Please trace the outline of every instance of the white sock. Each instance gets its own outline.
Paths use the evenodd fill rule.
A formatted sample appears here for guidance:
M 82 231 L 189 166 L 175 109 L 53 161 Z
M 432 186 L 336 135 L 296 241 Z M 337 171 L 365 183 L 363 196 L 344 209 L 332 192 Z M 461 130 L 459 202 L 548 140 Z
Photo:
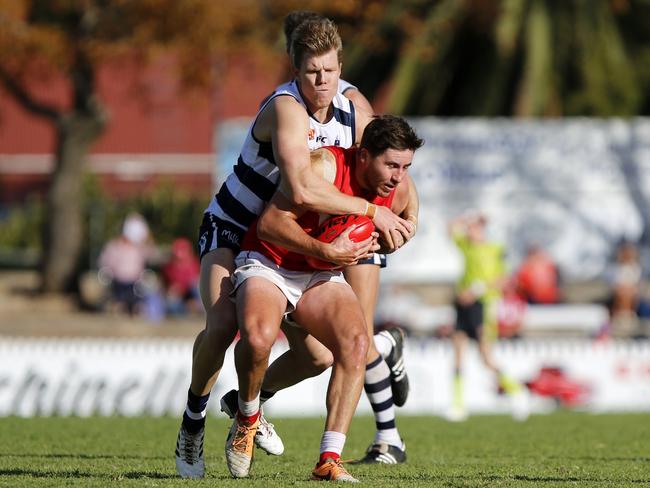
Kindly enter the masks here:
M 346 435 L 339 432 L 333 431 L 325 431 L 323 435 L 321 440 L 320 451 L 321 455 L 324 452 L 332 452 L 341 455 L 346 439 Z
M 391 429 L 387 429 L 377 430 L 375 436 L 375 442 L 384 442 L 390 445 L 395 446 L 403 450 L 403 442 L 396 427 Z
M 260 406 L 260 395 L 258 394 L 254 399 L 250 401 L 246 401 L 241 398 L 241 396 L 238 397 L 238 406 L 240 414 L 247 417 L 250 417 L 254 415 L 259 412 Z
M 389 334 L 384 334 L 378 333 L 373 336 L 375 346 L 381 356 L 385 359 L 391 352 L 395 344 Z
M 188 417 L 193 420 L 199 420 L 205 418 L 207 413 L 207 408 L 202 410 L 201 412 L 192 412 L 188 405 L 186 408 L 185 412 Z

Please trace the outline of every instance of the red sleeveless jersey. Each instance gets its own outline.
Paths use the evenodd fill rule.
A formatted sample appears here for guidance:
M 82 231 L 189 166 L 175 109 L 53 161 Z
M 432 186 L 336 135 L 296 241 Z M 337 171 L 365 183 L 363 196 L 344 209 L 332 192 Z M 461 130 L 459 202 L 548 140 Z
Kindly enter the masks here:
M 355 177 L 355 173 L 357 149 L 355 147 L 344 149 L 337 146 L 326 146 L 325 148 L 334 154 L 336 161 L 336 177 L 333 183 L 342 193 L 363 198 L 376 205 L 390 207 L 394 197 L 395 189 L 386 197 L 372 195 L 360 187 Z M 294 271 L 315 271 L 307 262 L 304 255 L 290 251 L 284 248 L 257 238 L 257 219 L 249 228 L 245 236 L 241 247 L 242 251 L 255 251 L 259 252 L 283 268 Z M 320 217 L 318 213 L 309 211 L 302 215 L 297 221 L 302 228 L 310 235 L 319 227 Z

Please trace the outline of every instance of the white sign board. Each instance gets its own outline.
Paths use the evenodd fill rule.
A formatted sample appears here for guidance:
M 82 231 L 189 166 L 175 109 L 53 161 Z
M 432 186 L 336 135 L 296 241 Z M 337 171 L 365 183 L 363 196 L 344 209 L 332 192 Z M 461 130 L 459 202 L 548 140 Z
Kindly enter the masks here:
M 602 273 L 617 242 L 624 238 L 636 241 L 641 238 L 644 226 L 650 227 L 650 120 L 641 118 L 628 120 L 560 119 L 556 120 L 464 119 L 415 118 L 410 120 L 426 143 L 417 152 L 410 172 L 417 186 L 421 202 L 420 218 L 417 238 L 389 259 L 389 266 L 381 278 L 387 282 L 451 282 L 459 275 L 462 265 L 460 257 L 447 235 L 447 220 L 471 208 L 483 210 L 489 218 L 490 236 L 506 243 L 511 267 L 519 263 L 529 243 L 539 243 L 557 260 L 563 275 L 570 279 L 591 279 Z M 218 169 L 221 179 L 231 172 L 236 161 L 249 121 L 240 119 L 223 123 L 217 131 Z
M 518 263 L 529 243 L 539 243 L 555 258 L 566 277 L 588 279 L 602 274 L 616 244 L 622 237 L 636 241 L 641 237 L 644 221 L 650 225 L 650 120 L 639 119 L 628 122 L 620 120 L 565 119 L 554 121 L 516 121 L 509 119 L 458 119 L 446 120 L 423 118 L 411 121 L 426 144 L 416 153 L 411 171 L 422 203 L 417 238 L 392 257 L 384 278 L 390 281 L 444 281 L 456 278 L 463 263 L 447 236 L 446 224 L 449 219 L 469 209 L 479 209 L 488 215 L 490 236 L 505 243 L 512 264 Z
M 24 417 L 58 415 L 165 415 L 180 416 L 183 410 L 190 378 L 192 341 L 186 340 L 4 339 L 0 340 L 0 416 L 17 415 Z M 588 341 L 549 340 L 502 343 L 495 348 L 495 358 L 504 371 L 521 381 L 531 380 L 543 366 L 561 367 L 568 377 L 589 386 L 591 393 L 585 408 L 591 411 L 650 411 L 650 342 L 617 342 L 595 343 Z M 402 414 L 443 414 L 451 404 L 452 352 L 448 341 L 414 340 L 407 343 L 405 358 L 411 386 L 411 395 L 405 407 L 397 411 Z M 279 393 L 265 407 L 268 416 L 305 416 L 324 415 L 329 371 Z M 470 412 L 503 413 L 508 411 L 508 404 L 497 393 L 494 377 L 481 365 L 477 351 L 470 348 L 464 365 L 467 406 Z M 219 413 L 219 396 L 237 385 L 231 348 L 228 352 L 218 384 L 213 391 L 209 407 L 214 414 Z M 543 412 L 554 406 L 552 400 L 533 397 L 533 412 Z M 371 412 L 367 399 L 363 394 L 358 411 L 367 414 Z M 273 358 L 286 350 L 286 342 L 281 341 L 274 347 Z

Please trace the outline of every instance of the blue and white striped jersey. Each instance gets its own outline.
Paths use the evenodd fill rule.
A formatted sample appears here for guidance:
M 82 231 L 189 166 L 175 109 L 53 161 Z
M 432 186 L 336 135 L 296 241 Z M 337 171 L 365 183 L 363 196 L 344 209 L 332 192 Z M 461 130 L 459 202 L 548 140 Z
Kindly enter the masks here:
M 342 94 L 344 94 L 347 90 L 352 89 L 358 89 L 356 86 L 344 80 L 340 79 L 339 78 L 338 92 Z
M 295 80 L 278 87 L 263 105 L 250 126 L 239 157 L 233 171 L 227 178 L 205 211 L 219 218 L 233 223 L 245 231 L 263 210 L 279 185 L 280 173 L 274 158 L 272 142 L 257 141 L 253 134 L 253 128 L 259 114 L 273 98 L 280 96 L 292 96 L 307 110 Z M 353 103 L 338 91 L 333 100 L 333 118 L 323 125 L 310 115 L 309 120 L 310 126 L 308 144 L 310 151 L 328 145 L 340 146 L 344 148 L 351 147 L 355 141 L 355 113 Z

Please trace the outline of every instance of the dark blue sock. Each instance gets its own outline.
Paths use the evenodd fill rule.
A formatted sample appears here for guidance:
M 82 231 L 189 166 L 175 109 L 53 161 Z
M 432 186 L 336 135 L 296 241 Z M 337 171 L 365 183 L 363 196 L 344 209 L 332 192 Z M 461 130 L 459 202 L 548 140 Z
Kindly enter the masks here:
M 203 396 L 198 396 L 192 393 L 191 389 L 188 389 L 188 398 L 185 413 L 184 411 L 182 423 L 188 432 L 193 434 L 199 431 L 205 424 L 207 404 L 210 396 L 210 394 Z
M 265 390 L 261 390 L 260 393 L 260 402 L 263 403 L 265 402 L 275 395 L 276 392 L 267 391 Z

